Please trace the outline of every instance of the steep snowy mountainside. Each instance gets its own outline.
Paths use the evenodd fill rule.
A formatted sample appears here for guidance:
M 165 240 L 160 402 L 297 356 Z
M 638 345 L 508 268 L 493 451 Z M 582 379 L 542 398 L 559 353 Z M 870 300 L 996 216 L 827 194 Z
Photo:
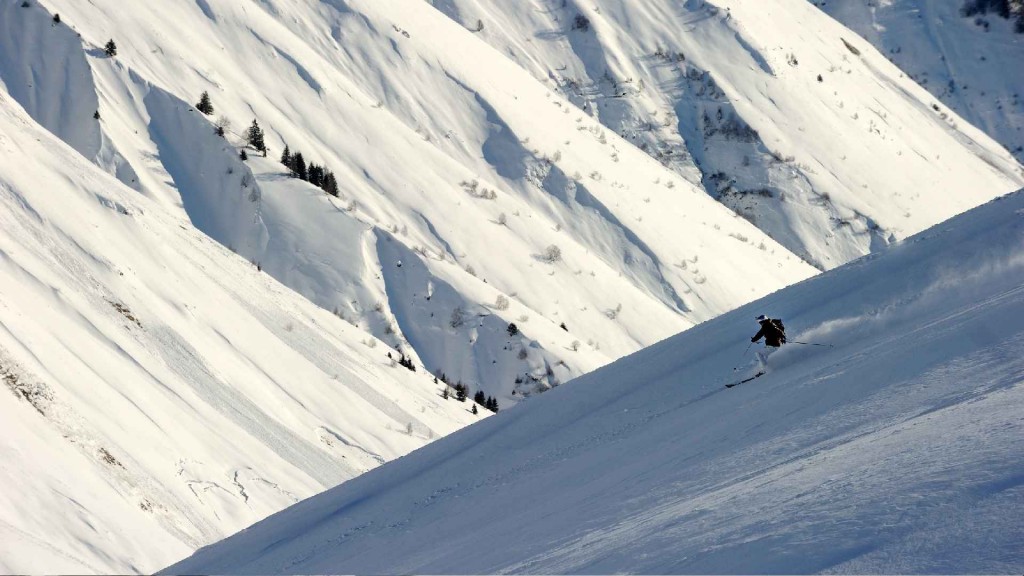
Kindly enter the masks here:
M 6 94 L 0 94 L 0 384 L 0 571 L 7 573 L 122 573 L 151 571 L 295 502 L 344 481 L 479 419 L 465 403 L 441 399 L 441 389 L 429 375 L 393 366 L 379 341 L 315 306 L 193 228 L 188 220 L 117 182 L 32 121 Z
M 1022 167 L 1000 145 L 947 109 L 933 109 L 934 98 L 853 33 L 802 0 L 659 0 L 619 1 L 535 0 L 511 3 L 498 0 L 430 0 L 433 5 L 501 51 L 599 121 L 745 217 L 801 257 L 823 269 L 832 268 L 934 224 L 986 200 L 1024 185 Z M 1006 61 L 1013 77 L 1022 68 Z M 862 2 L 829 2 L 829 6 Z
M 813 2 L 820 9 L 856 32 L 931 93 L 944 113 L 950 109 L 970 123 L 982 129 L 1014 154 L 1019 162 L 1024 160 L 1024 35 L 1013 30 L 1017 21 L 1000 17 L 995 10 L 966 15 L 961 10 L 968 4 L 983 4 L 972 0 L 892 0 L 885 2 L 861 1 Z M 1024 23 L 1024 14 L 1016 18 Z
M 1021 516 L 1024 511 L 1024 251 L 1024 195 L 1022 191 L 991 202 L 873 255 L 786 289 L 646 349 L 284 511 L 167 569 L 168 573 L 980 573 L 1018 573 L 1024 567 Z M 792 342 L 768 358 L 768 374 L 729 390 L 722 385 L 754 368 L 741 361 L 758 312 L 784 318 Z
M 74 66 L 84 57 L 89 73 L 77 77 L 73 94 L 96 94 L 101 134 L 133 170 L 117 174 L 127 183 L 167 206 L 181 209 L 200 230 L 254 262 L 316 303 L 416 358 L 417 364 L 498 396 L 503 405 L 564 381 L 816 272 L 758 229 L 563 100 L 516 65 L 424 2 L 269 0 L 250 4 L 225 0 L 141 2 L 44 0 L 5 12 L 6 19 L 33 23 L 9 25 L 13 65 L 0 66 L 0 76 L 20 103 L 66 89 L 63 77 L 45 71 Z M 277 160 L 285 145 L 337 173 L 342 193 L 334 199 L 290 178 Z M 266 132 L 269 157 L 239 161 L 240 136 L 255 117 Z M 64 42 L 46 50 L 20 52 L 28 35 L 81 34 L 81 48 Z M 69 97 L 51 103 L 65 117 L 88 124 Z M 208 118 L 191 107 L 203 91 L 209 91 L 216 111 Z M 222 117 L 230 121 L 224 140 L 213 134 Z M 101 47 L 113 37 L 117 56 L 107 57 Z

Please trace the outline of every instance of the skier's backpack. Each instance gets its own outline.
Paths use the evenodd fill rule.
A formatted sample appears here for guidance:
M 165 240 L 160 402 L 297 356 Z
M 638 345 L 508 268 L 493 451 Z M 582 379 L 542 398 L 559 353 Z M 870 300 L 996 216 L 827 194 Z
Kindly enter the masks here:
M 785 328 L 783 322 L 779 319 L 771 319 L 770 321 L 773 325 L 776 328 L 782 333 L 781 342 L 786 344 Z

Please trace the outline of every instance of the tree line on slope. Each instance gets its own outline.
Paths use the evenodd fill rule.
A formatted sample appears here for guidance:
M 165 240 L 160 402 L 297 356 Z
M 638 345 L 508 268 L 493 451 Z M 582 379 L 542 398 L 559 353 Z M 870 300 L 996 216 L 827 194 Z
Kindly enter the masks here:
M 334 173 L 325 166 L 311 162 L 307 163 L 304 155 L 300 152 L 291 153 L 290 147 L 286 145 L 280 159 L 281 163 L 289 170 L 291 176 L 310 183 L 320 188 L 325 192 L 335 197 L 339 197 L 339 187 Z M 257 119 L 253 119 L 252 123 L 244 135 L 247 145 L 267 156 L 267 149 L 264 138 L 265 134 Z M 208 92 L 204 91 L 195 107 L 200 112 L 208 116 L 212 115 L 215 110 Z M 219 121 L 216 132 L 220 136 L 225 137 L 225 122 Z M 249 158 L 244 148 L 240 153 L 240 157 L 243 161 Z

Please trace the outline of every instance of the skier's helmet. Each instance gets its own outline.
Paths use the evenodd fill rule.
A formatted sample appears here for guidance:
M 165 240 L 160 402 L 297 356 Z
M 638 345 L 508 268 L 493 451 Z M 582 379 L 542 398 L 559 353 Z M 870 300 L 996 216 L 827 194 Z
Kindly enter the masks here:
M 766 315 L 762 314 L 763 315 L 759 315 L 756 319 L 756 321 L 761 322 L 768 320 L 768 318 Z

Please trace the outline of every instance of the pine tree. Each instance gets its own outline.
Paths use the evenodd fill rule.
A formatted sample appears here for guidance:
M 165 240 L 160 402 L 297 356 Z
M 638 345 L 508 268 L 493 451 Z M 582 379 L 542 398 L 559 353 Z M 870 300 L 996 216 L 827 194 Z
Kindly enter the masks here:
M 214 113 L 214 108 L 211 102 L 210 97 L 207 91 L 204 91 L 201 95 L 200 102 L 196 105 L 196 109 L 205 115 L 209 116 Z
M 474 402 L 477 404 L 484 405 L 486 401 L 485 393 L 481 390 L 478 390 L 474 396 Z
M 460 382 L 458 382 L 455 387 L 456 391 L 456 399 L 461 402 L 465 402 L 468 396 L 468 390 L 466 386 Z
M 116 44 L 112 38 L 106 44 L 104 50 L 108 57 L 113 57 L 117 55 L 117 48 Z
M 288 146 L 289 145 L 285 145 L 280 161 L 287 168 L 291 169 L 292 162 L 292 158 L 290 150 Z
M 99 110 L 96 110 L 94 113 L 93 117 L 95 120 L 99 120 L 101 117 Z
M 508 327 L 507 328 L 507 332 L 510 337 L 514 337 L 515 336 L 519 333 L 519 329 L 515 323 L 509 323 Z
M 325 192 L 335 197 L 339 197 L 339 191 L 336 179 L 333 173 L 328 171 L 325 177 L 323 188 Z
M 313 185 L 319 187 L 321 182 L 320 177 L 321 171 L 320 167 L 316 164 L 311 162 L 308 167 L 308 181 Z
M 240 160 L 244 161 L 248 161 L 248 156 L 245 150 L 243 148 L 240 152 L 239 156 Z
M 471 411 L 474 415 L 478 414 L 477 404 L 475 402 L 472 406 Z
M 61 18 L 59 14 L 60 13 L 55 13 L 53 18 L 53 22 L 56 24 L 62 23 L 61 22 Z
M 303 156 L 300 151 L 293 156 L 293 167 L 292 169 L 296 177 L 302 180 L 308 180 L 308 176 L 307 167 Z
M 262 152 L 266 150 L 266 147 L 264 141 L 264 133 L 262 129 L 258 124 L 257 120 L 255 118 L 247 133 L 247 143 L 255 149 Z

